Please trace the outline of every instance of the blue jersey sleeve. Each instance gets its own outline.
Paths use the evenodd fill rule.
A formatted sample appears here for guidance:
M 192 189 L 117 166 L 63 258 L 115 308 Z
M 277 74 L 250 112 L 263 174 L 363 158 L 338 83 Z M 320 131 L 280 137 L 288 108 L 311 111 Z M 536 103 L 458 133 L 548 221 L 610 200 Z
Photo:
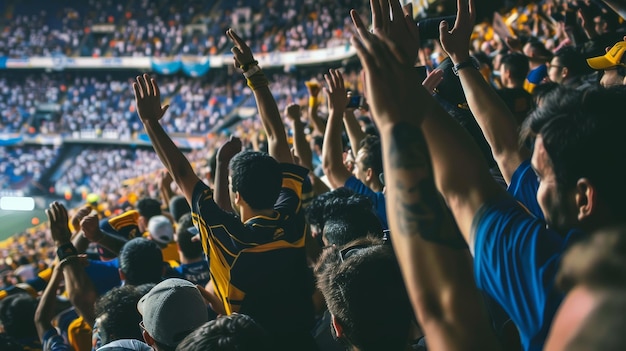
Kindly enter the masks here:
M 537 201 L 537 192 L 539 185 L 537 177 L 533 170 L 532 171 L 530 160 L 524 160 L 518 167 L 514 173 L 507 189 L 508 192 L 518 201 L 532 214 L 536 217 L 542 219 L 544 218 L 543 213 Z
M 485 204 L 475 217 L 472 230 L 475 273 L 477 286 L 490 295 L 500 304 L 519 328 L 521 340 L 525 350 L 541 350 L 554 315 L 563 297 L 554 287 L 554 281 L 564 244 L 563 238 L 555 232 L 547 229 L 543 221 L 532 216 L 511 197 L 494 204 Z
M 380 192 L 375 192 L 355 177 L 351 176 L 345 183 L 345 187 L 353 191 L 358 194 L 364 195 L 368 197 L 372 203 L 373 208 L 379 219 L 380 220 L 384 230 L 388 229 L 388 224 L 386 210 L 385 200 L 384 195 Z

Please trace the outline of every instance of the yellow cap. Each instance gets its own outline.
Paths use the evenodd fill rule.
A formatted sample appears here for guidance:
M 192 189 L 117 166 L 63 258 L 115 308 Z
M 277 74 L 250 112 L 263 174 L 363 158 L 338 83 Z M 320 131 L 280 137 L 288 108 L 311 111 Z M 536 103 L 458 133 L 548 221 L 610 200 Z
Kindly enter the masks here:
M 619 66 L 626 66 L 622 61 L 622 59 L 626 50 L 626 41 L 622 41 L 615 44 L 605 55 L 591 58 L 587 59 L 587 62 L 590 67 L 596 70 L 603 70 L 613 68 Z

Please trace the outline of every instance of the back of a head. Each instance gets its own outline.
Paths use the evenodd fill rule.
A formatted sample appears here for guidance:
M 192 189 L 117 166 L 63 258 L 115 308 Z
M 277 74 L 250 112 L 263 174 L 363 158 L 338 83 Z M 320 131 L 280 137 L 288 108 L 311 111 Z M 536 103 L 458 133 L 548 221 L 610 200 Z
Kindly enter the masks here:
M 0 301 L 0 320 L 5 332 L 15 339 L 24 339 L 33 337 L 37 337 L 37 333 L 34 322 L 34 317 L 37 304 L 37 300 L 28 294 L 24 293 L 19 293 L 7 297 Z
M 330 200 L 337 198 L 346 198 L 353 195 L 354 191 L 345 187 L 340 187 L 331 191 L 317 195 L 305 209 L 305 212 L 307 220 L 310 225 L 315 226 L 322 230 L 327 217 L 326 213 L 326 209 Z
M 323 236 L 329 245 L 334 245 L 341 246 L 347 244 L 352 241 L 369 235 L 382 238 L 383 229 L 380 221 L 377 216 L 373 211 L 371 204 L 366 197 L 359 195 L 354 195 L 345 199 L 336 199 L 328 204 L 332 212 L 327 212 L 326 221 L 323 228 Z
M 196 285 L 186 280 L 177 278 L 169 278 L 156 285 L 140 299 L 137 305 L 137 309 L 142 316 L 143 327 L 152 338 L 166 349 L 174 349 L 181 343 L 183 339 L 209 320 L 206 304 Z
M 342 247 L 330 247 L 324 250 L 315 269 L 319 288 L 325 298 L 329 311 L 341 326 L 347 342 L 361 350 L 406 350 L 409 328 L 413 314 L 398 264 L 390 245 L 383 245 L 381 240 L 370 238 L 362 238 Z M 376 308 L 371 301 L 380 301 L 386 308 Z M 374 289 L 372 283 L 376 281 Z
M 511 53 L 504 55 L 501 59 L 501 65 L 504 65 L 505 69 L 509 71 L 511 75 L 511 78 L 517 82 L 521 82 L 523 83 L 529 71 L 529 63 L 528 58 L 524 55 L 520 53 Z
M 185 197 L 181 195 L 176 195 L 170 199 L 169 204 L 169 211 L 172 215 L 175 221 L 178 222 L 183 215 L 192 211 Z
M 135 206 L 140 215 L 144 217 L 147 221 L 154 216 L 159 215 L 162 213 L 161 207 L 161 203 L 157 200 L 153 198 L 146 197 L 138 200 Z
M 221 316 L 204 324 L 189 335 L 178 345 L 176 351 L 269 351 L 273 349 L 270 346 L 268 338 L 264 330 L 248 315 L 233 313 L 235 314 Z
M 591 350 L 614 351 L 624 350 L 626 346 L 626 317 L 626 290 L 614 290 L 604 291 L 597 296 L 599 300 L 593 309 L 586 318 L 576 334 L 569 342 L 566 349 L 568 351 L 586 351 Z
M 280 193 L 282 182 L 282 175 L 281 168 L 278 162 L 267 153 L 251 151 L 242 151 L 234 156 L 231 160 L 229 165 L 231 180 L 231 191 L 238 192 L 243 199 L 252 209 L 259 210 L 272 209 Z
M 626 139 L 623 135 L 626 128 L 626 119 L 622 118 L 623 110 L 623 103 L 626 99 L 626 87 L 615 87 L 615 88 L 591 90 L 583 93 L 582 99 L 570 101 L 567 106 L 558 101 L 548 106 L 548 101 L 541 109 L 546 114 L 545 123 L 541 125 L 538 134 L 542 136 L 544 148 L 549 156 L 557 181 L 557 187 L 566 192 L 574 188 L 580 179 L 585 178 L 595 187 L 596 202 L 604 205 L 606 220 L 613 221 L 619 218 L 626 209 L 626 181 L 626 170 L 622 163 L 626 157 Z
M 188 214 L 183 215 L 178 222 L 177 229 L 177 240 L 178 246 L 184 257 L 188 259 L 193 259 L 201 257 L 203 252 L 202 249 L 202 245 L 200 241 L 193 241 L 192 239 L 196 234 L 191 232 L 196 228 L 193 226 L 191 214 L 187 213 Z
M 119 339 L 134 339 L 144 341 L 138 324 L 142 319 L 137 309 L 137 304 L 139 300 L 143 295 L 137 287 L 129 285 L 119 287 L 116 287 L 109 291 L 96 302 L 95 311 L 97 318 L 99 335 L 103 345 Z
M 126 284 L 133 285 L 139 285 L 147 283 L 158 283 L 161 279 L 163 271 L 163 258 L 161 250 L 156 243 L 140 236 L 129 241 L 121 248 L 119 256 L 119 261 L 120 269 L 125 276 Z
M 553 55 L 551 51 L 547 49 L 542 41 L 534 37 L 531 37 L 526 44 L 530 49 L 530 56 L 528 56 L 530 61 L 539 62 L 545 62 L 551 60 Z

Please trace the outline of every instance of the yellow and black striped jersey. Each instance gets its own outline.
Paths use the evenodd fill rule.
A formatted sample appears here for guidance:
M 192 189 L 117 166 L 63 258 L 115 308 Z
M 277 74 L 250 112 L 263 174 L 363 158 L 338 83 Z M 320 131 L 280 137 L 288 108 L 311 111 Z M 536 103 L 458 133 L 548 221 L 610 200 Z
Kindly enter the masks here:
M 201 234 L 204 251 L 209 258 L 211 278 L 212 283 L 228 314 L 235 312 L 248 314 L 271 333 L 279 330 L 284 333 L 290 330 L 294 332 L 308 331 L 312 327 L 313 313 L 311 298 L 314 283 L 311 272 L 307 265 L 304 245 L 305 241 L 305 231 L 304 216 L 301 210 L 302 204 L 302 186 L 308 170 L 295 165 L 283 164 L 283 186 L 272 216 L 258 216 L 251 218 L 244 223 L 234 214 L 223 211 L 214 201 L 212 190 L 201 181 L 196 186 L 193 193 L 192 210 L 193 219 Z

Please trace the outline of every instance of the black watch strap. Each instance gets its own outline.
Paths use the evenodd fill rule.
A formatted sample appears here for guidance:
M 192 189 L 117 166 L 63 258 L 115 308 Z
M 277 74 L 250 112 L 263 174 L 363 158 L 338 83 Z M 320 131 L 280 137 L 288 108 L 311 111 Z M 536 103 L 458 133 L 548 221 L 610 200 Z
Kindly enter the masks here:
M 68 242 L 58 247 L 56 251 L 58 259 L 62 260 L 70 256 L 73 256 L 78 254 L 77 250 L 74 246 L 72 242 Z
M 466 60 L 456 64 L 453 67 L 453 73 L 458 76 L 458 72 L 462 69 L 470 67 L 472 67 L 478 70 L 480 69 L 478 62 L 474 57 L 470 57 L 470 58 Z

